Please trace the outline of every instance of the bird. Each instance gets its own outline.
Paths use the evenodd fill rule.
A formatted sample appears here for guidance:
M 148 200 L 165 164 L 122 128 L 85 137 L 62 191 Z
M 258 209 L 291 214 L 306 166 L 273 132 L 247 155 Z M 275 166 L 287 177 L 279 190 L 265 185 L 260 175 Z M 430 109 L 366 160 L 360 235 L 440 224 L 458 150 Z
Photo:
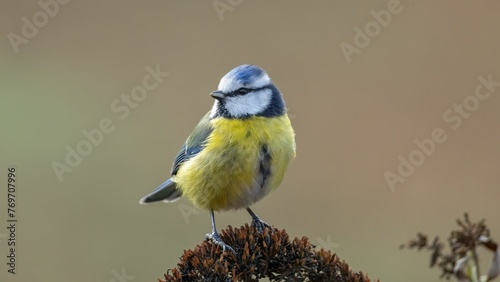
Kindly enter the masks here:
M 229 251 L 236 253 L 233 248 L 224 242 L 217 231 L 214 212 L 244 209 L 250 214 L 254 226 L 262 233 L 265 228 L 272 228 L 249 207 L 279 187 L 290 161 L 296 157 L 295 133 L 288 115 L 283 96 L 264 69 L 255 65 L 246 64 L 235 67 L 222 77 L 216 90 L 209 94 L 215 100 L 211 109 L 198 123 L 183 145 L 173 163 L 169 178 L 150 193 L 140 200 L 140 204 L 147 204 L 155 202 L 174 202 L 182 196 L 186 198 L 198 208 L 209 211 L 212 229 L 205 238 L 222 247 L 223 251 Z

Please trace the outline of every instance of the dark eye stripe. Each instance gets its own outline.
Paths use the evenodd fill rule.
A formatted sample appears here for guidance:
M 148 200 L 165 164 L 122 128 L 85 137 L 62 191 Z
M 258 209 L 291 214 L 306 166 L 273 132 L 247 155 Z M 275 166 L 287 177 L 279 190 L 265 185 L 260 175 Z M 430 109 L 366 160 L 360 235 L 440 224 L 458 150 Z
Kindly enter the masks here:
M 229 93 L 225 95 L 227 97 L 242 96 L 247 94 L 251 92 L 258 91 L 265 89 L 269 89 L 268 85 L 263 87 L 257 88 L 247 88 L 243 87 Z M 242 90 L 244 90 L 243 92 L 239 92 Z
M 241 88 L 235 91 L 235 93 L 236 91 L 238 95 L 244 95 L 251 91 L 250 89 L 246 88 Z

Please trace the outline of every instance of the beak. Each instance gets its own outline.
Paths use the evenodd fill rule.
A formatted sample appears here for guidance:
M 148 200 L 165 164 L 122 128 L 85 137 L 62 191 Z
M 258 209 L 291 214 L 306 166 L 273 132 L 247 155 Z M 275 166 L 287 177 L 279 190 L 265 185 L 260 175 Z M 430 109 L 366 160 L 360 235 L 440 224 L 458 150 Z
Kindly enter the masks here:
M 210 93 L 210 97 L 211 96 L 216 99 L 219 100 L 224 98 L 225 96 L 223 92 L 221 91 L 214 91 Z

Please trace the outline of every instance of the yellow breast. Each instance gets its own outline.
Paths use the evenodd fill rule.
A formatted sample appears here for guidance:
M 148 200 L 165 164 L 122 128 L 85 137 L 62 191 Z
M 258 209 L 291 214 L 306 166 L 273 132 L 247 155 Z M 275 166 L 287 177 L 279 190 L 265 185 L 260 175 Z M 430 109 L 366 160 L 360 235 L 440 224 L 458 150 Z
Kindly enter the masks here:
M 237 209 L 249 206 L 262 198 L 270 191 L 278 187 L 281 182 L 289 162 L 295 155 L 295 146 L 294 133 L 287 115 L 278 117 L 271 118 L 261 117 L 255 117 L 244 119 L 234 119 L 218 118 L 211 120 L 213 130 L 208 139 L 205 148 L 197 155 L 182 165 L 174 178 L 178 188 L 182 190 L 183 195 L 193 202 L 197 206 L 201 208 L 215 210 Z M 267 162 L 265 179 L 263 179 L 262 166 L 263 162 Z

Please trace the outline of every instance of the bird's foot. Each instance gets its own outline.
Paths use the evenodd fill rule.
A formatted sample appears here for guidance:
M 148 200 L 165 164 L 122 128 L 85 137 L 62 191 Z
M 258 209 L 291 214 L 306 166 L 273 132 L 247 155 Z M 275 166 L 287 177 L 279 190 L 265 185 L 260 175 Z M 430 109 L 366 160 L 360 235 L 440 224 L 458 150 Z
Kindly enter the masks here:
M 222 247 L 224 252 L 226 251 L 230 251 L 234 254 L 236 255 L 237 254 L 235 250 L 230 246 L 225 243 L 224 242 L 221 238 L 219 234 L 217 232 L 214 232 L 206 234 L 205 238 L 208 240 L 212 240 L 212 242 Z
M 265 229 L 267 228 L 271 230 L 271 231 L 273 230 L 272 226 L 263 221 L 258 217 L 254 217 L 252 220 L 252 224 L 258 231 L 258 232 L 262 234 L 264 230 Z

